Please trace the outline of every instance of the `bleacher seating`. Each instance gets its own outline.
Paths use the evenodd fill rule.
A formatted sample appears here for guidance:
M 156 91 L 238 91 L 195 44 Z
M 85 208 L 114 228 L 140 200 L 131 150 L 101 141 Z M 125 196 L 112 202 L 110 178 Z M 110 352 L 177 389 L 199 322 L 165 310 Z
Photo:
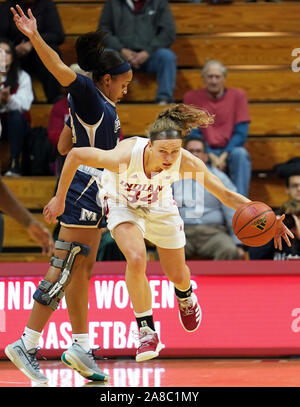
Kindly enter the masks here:
M 250 105 L 251 122 L 249 139 L 247 145 L 251 155 L 253 164 L 253 176 L 250 188 L 250 199 L 264 201 L 273 207 L 277 207 L 287 198 L 283 180 L 277 178 L 272 172 L 274 165 L 299 154 L 300 140 L 300 76 L 291 69 L 293 59 L 292 50 L 300 46 L 300 30 L 299 19 L 300 3 L 285 1 L 278 3 L 261 2 L 255 3 L 246 3 L 239 1 L 229 5 L 193 4 L 186 1 L 172 0 L 170 4 L 176 22 L 177 38 L 172 48 L 176 52 L 178 59 L 178 71 L 175 97 L 175 101 L 181 101 L 184 93 L 188 90 L 202 86 L 201 68 L 208 59 L 219 59 L 229 68 L 227 82 L 228 86 L 243 88 L 247 93 Z M 153 103 L 156 86 L 155 76 L 135 74 L 127 96 L 118 108 L 124 136 L 143 135 L 147 126 L 162 108 Z M 61 48 L 64 61 L 69 65 L 75 61 L 74 43 L 79 34 L 96 29 L 99 17 L 104 1 L 88 0 L 56 0 L 67 38 Z M 51 105 L 45 104 L 45 97 L 39 84 L 34 80 L 35 102 L 32 108 L 32 126 L 47 125 Z M 7 236 L 4 247 L 11 247 Z M 40 180 L 35 180 L 35 185 L 41 185 Z M 39 208 L 29 208 L 41 211 L 43 205 Z M 26 198 L 20 194 L 21 200 Z
M 55 224 L 50 225 L 45 223 L 42 213 L 43 206 L 52 198 L 56 183 L 56 177 L 20 177 L 16 178 L 6 177 L 2 177 L 5 183 L 14 194 L 23 204 L 27 208 L 51 231 L 54 231 Z M 49 261 L 49 258 L 41 254 L 41 250 L 33 239 L 30 238 L 25 229 L 9 216 L 4 215 L 4 230 L 3 253 L 0 254 L 0 261 Z

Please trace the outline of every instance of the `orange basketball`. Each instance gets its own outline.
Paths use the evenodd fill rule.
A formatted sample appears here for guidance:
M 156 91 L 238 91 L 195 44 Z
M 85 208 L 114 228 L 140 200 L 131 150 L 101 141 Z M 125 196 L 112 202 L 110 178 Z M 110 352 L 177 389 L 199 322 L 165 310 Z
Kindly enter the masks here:
M 261 202 L 254 201 L 241 206 L 235 213 L 232 222 L 233 231 L 240 241 L 246 245 L 255 247 L 263 245 L 269 242 L 274 237 L 276 221 L 276 216 L 272 209 L 267 205 Z

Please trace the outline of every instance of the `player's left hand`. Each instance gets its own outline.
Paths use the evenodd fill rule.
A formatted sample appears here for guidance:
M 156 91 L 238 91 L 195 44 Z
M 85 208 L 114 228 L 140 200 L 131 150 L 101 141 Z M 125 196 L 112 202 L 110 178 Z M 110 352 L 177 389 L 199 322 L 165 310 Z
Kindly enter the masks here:
M 283 221 L 285 217 L 284 213 L 283 215 L 277 217 L 276 223 L 276 227 L 274 237 L 274 245 L 275 249 L 283 250 L 282 249 L 282 237 L 290 248 L 291 244 L 289 238 L 294 238 L 294 236 L 292 232 L 288 229 L 286 225 L 284 225 Z

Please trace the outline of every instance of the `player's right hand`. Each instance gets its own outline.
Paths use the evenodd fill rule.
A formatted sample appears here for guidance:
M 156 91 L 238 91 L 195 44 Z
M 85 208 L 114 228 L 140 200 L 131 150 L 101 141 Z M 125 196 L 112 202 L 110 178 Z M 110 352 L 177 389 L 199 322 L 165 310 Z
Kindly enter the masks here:
M 33 15 L 30 8 L 29 10 L 28 8 L 28 17 L 25 15 L 22 9 L 19 5 L 16 5 L 16 9 L 12 7 L 10 9 L 13 15 L 13 19 L 17 27 L 23 34 L 29 38 L 31 38 L 37 31 L 37 25 L 36 20 Z
M 288 229 L 286 225 L 284 225 L 283 221 L 285 217 L 284 213 L 283 215 L 279 216 L 277 216 L 276 223 L 276 227 L 274 237 L 274 245 L 275 249 L 283 250 L 282 249 L 282 237 L 290 248 L 291 245 L 291 241 L 290 243 L 289 237 L 294 239 L 294 236 L 292 232 Z
M 43 213 L 44 216 L 47 223 L 56 223 L 57 221 L 57 217 L 58 217 L 63 214 L 65 208 L 65 204 L 55 196 L 54 196 L 44 208 Z
M 30 236 L 41 246 L 42 250 L 42 254 L 50 257 L 54 252 L 54 242 L 51 235 L 49 231 L 44 225 L 37 221 L 33 221 L 29 226 L 27 230 Z

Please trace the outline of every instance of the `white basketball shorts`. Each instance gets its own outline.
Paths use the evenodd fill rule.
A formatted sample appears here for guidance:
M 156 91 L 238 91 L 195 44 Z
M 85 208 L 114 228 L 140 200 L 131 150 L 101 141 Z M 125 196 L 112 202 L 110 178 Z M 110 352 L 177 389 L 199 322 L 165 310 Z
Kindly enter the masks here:
M 176 206 L 168 211 L 164 209 L 164 211 L 160 211 L 159 208 L 146 208 L 142 207 L 134 208 L 120 204 L 116 205 L 108 205 L 107 222 L 107 226 L 111 233 L 112 237 L 114 237 L 114 228 L 122 223 L 128 222 L 136 224 L 142 232 L 144 238 L 153 244 L 159 247 L 169 249 L 176 249 L 184 247 L 186 242 L 183 221 Z

